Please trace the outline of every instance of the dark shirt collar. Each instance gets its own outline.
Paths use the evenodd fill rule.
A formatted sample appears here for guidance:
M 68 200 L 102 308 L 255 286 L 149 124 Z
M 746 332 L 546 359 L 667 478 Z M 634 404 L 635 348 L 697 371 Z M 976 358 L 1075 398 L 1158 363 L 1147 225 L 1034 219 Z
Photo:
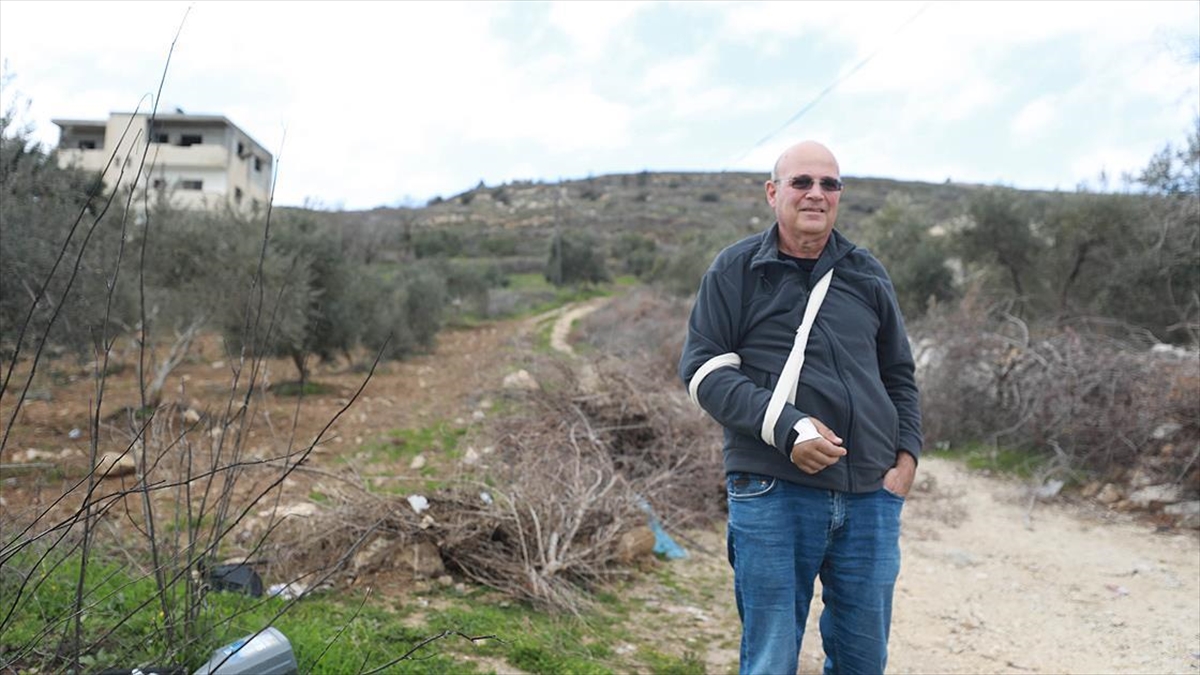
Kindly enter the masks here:
M 856 246 L 847 239 L 835 228 L 831 233 L 827 242 L 820 255 L 813 273 L 814 277 L 818 278 L 835 265 L 837 261 L 849 254 Z M 778 253 L 778 223 L 776 222 L 765 234 L 758 249 L 752 258 L 751 268 L 755 269 L 768 264 L 778 264 L 786 262 L 780 259 Z

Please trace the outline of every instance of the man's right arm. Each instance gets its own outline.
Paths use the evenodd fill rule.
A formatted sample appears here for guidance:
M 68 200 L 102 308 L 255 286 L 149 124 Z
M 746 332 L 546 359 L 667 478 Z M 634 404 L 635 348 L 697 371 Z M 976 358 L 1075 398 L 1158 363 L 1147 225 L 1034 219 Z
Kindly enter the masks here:
M 757 385 L 739 369 L 741 361 L 736 351 L 742 330 L 741 293 L 714 268 L 705 274 L 689 319 L 688 332 L 680 362 L 679 373 L 694 401 L 723 426 L 753 437 L 761 438 L 763 421 L 771 396 L 771 391 Z M 774 427 L 770 444 L 786 456 L 791 457 L 792 446 L 789 439 L 796 425 L 807 416 L 791 405 L 785 405 Z

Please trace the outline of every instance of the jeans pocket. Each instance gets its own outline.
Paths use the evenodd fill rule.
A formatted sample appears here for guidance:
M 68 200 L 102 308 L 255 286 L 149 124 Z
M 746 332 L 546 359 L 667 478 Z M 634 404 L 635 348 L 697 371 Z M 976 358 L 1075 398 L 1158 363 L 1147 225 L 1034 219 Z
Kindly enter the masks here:
M 733 500 L 750 499 L 767 494 L 774 488 L 777 479 L 772 477 L 748 472 L 732 472 L 726 476 L 726 482 L 728 498 Z
M 880 490 L 884 495 L 888 496 L 897 500 L 904 501 L 906 500 L 906 497 L 893 492 L 885 487 L 881 487 Z

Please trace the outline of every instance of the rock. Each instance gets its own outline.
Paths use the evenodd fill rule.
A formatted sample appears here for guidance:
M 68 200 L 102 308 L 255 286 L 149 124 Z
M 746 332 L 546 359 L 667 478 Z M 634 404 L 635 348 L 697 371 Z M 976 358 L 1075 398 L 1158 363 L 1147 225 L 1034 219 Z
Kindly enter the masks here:
M 437 584 L 442 587 L 448 587 L 452 586 L 454 582 L 452 577 L 449 575 L 440 575 L 436 580 Z
M 192 424 L 198 423 L 201 419 L 201 415 L 195 409 L 189 408 L 183 415 L 185 422 Z
M 1173 435 L 1182 428 L 1182 425 L 1174 422 L 1169 422 L 1160 425 L 1153 430 L 1151 437 L 1156 440 L 1163 440 Z
M 541 387 L 536 380 L 525 370 L 521 369 L 508 375 L 503 379 L 502 386 L 504 389 L 511 390 L 536 391 Z
M 604 393 L 604 386 L 594 366 L 589 363 L 582 366 L 579 371 L 578 378 L 580 391 L 585 394 L 597 394 Z
M 1058 495 L 1065 484 L 1065 481 L 1058 479 L 1051 479 L 1035 490 L 1035 496 L 1039 499 L 1048 500 Z
M 1163 512 L 1177 518 L 1176 524 L 1179 527 L 1191 529 L 1200 529 L 1200 501 L 1188 501 L 1168 505 L 1164 507 Z
M 1140 468 L 1139 468 L 1131 472 L 1127 482 L 1131 488 L 1138 489 L 1151 485 L 1153 483 L 1153 479 L 1150 475 Z
M 414 457 L 410 463 L 410 470 L 419 470 L 425 467 L 427 462 L 426 458 L 423 454 L 419 454 Z
M 61 458 L 61 454 L 48 451 L 45 451 L 34 448 L 29 448 L 23 452 L 15 453 L 13 459 L 19 463 L 29 463 L 36 462 L 40 460 L 57 460 Z
M 653 530 L 647 526 L 639 526 L 623 533 L 618 541 L 617 548 L 617 558 L 622 564 L 629 565 L 640 559 L 653 555 L 656 539 Z
M 1092 481 L 1085 485 L 1080 491 L 1080 495 L 1084 498 L 1092 498 L 1097 496 L 1101 489 L 1102 485 L 1097 481 Z
M 468 447 L 462 459 L 463 463 L 470 465 L 476 464 L 480 458 L 480 454 L 476 451 L 474 447 Z
M 373 571 L 380 568 L 386 560 L 393 558 L 397 547 L 397 542 L 394 538 L 379 536 L 372 540 L 369 544 L 358 551 L 354 556 L 352 564 L 355 575 Z
M 1121 492 L 1114 484 L 1109 483 L 1104 485 L 1096 496 L 1097 501 L 1101 503 L 1111 505 L 1121 500 L 1122 496 Z
M 430 542 L 422 540 L 414 542 L 398 556 L 397 565 L 409 568 L 415 578 L 434 579 L 445 574 L 445 567 L 437 546 Z
M 307 517 L 316 514 L 319 510 L 318 504 L 310 502 L 298 502 L 280 507 L 276 512 L 271 509 L 266 509 L 258 513 L 259 518 L 271 518 L 273 514 L 276 519 L 287 517 Z
M 137 470 L 137 463 L 130 453 L 107 452 L 103 454 L 97 462 L 96 469 L 96 475 L 102 478 L 114 478 L 134 474 Z
M 1172 504 L 1179 501 L 1181 496 L 1179 487 L 1171 484 L 1161 484 L 1140 488 L 1128 496 L 1128 500 L 1138 508 L 1151 508 L 1166 504 Z

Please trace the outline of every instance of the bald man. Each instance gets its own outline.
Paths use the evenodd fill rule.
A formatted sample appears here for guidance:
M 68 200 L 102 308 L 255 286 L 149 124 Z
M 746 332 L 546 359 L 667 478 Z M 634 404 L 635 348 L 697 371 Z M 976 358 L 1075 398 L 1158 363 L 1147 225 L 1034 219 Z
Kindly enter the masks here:
M 892 283 L 881 263 L 834 229 L 843 188 L 837 159 L 824 145 L 807 140 L 786 149 L 778 158 L 764 192 L 777 220 L 770 229 L 737 242 L 721 252 L 704 275 L 691 314 L 679 371 L 692 399 L 724 427 L 724 459 L 728 504 L 728 554 L 735 576 L 735 597 L 743 630 L 740 655 L 740 673 L 795 674 L 816 578 L 822 579 L 824 610 L 819 622 L 828 673 L 883 673 L 886 665 L 893 591 L 900 565 L 900 512 L 913 480 L 922 443 L 920 409 L 911 351 Z

